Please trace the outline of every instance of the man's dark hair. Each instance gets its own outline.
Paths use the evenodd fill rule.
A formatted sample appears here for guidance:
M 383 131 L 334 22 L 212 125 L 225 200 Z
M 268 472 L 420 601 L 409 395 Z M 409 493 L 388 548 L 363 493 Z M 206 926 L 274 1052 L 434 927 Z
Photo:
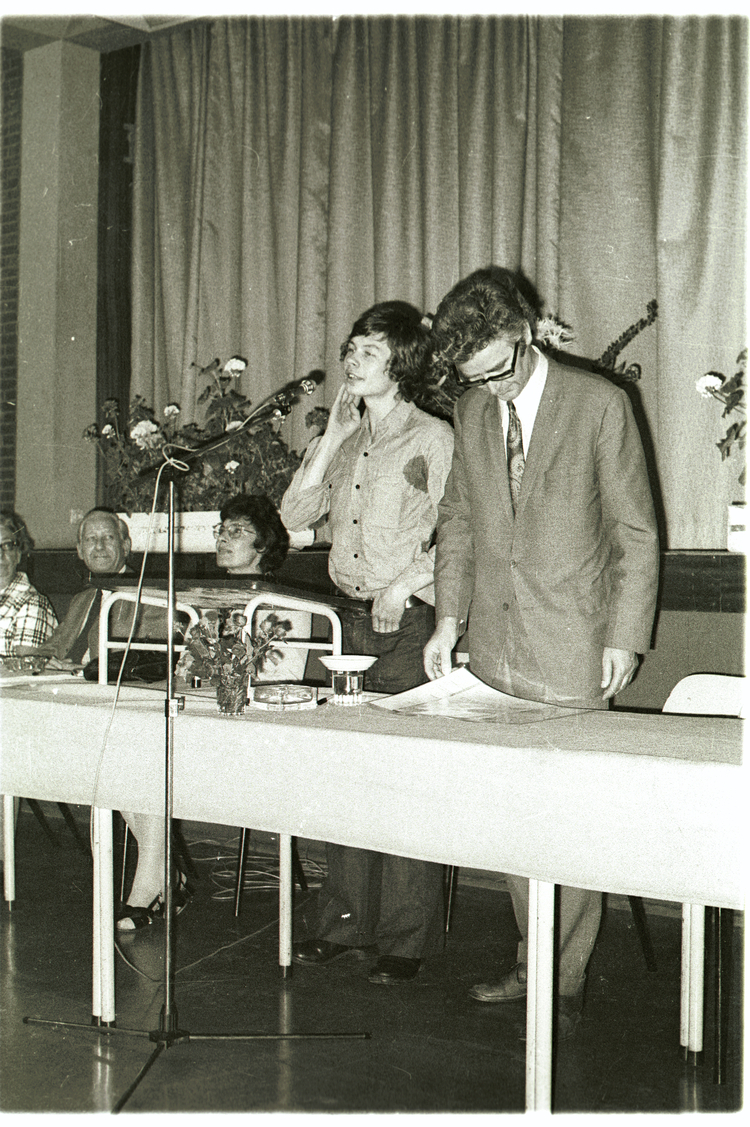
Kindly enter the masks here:
M 527 323 L 534 335 L 536 314 L 529 301 L 521 292 L 522 279 L 519 274 L 497 266 L 491 266 L 476 271 L 455 285 L 439 304 L 432 325 L 434 361 L 437 365 L 450 366 L 467 361 L 497 338 L 502 337 L 512 340 L 522 337 Z
M 222 508 L 220 512 L 221 521 L 244 519 L 252 525 L 256 532 L 255 549 L 261 553 L 260 568 L 263 573 L 273 572 L 278 569 L 285 560 L 289 547 L 289 535 L 272 501 L 264 495 L 254 495 L 240 494 L 230 499 Z
M 430 353 L 430 335 L 428 325 L 423 322 L 423 316 L 415 306 L 403 301 L 386 301 L 374 305 L 362 314 L 355 322 L 348 337 L 341 346 L 340 359 L 344 360 L 352 338 L 359 336 L 381 336 L 392 352 L 388 369 L 389 375 L 398 385 L 401 397 L 408 402 L 414 401 L 424 387 Z

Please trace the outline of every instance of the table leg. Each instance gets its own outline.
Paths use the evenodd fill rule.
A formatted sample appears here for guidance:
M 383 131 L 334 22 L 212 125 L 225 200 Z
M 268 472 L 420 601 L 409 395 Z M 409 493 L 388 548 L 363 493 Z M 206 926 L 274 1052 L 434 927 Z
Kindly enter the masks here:
M 554 921 L 554 905 L 555 885 L 530 879 L 529 886 L 527 977 L 526 1080 L 526 1109 L 551 1111 L 552 1091 L 552 1044 Z
M 112 1024 L 115 1020 L 114 957 L 113 846 L 112 810 L 93 808 L 93 828 L 94 832 L 93 851 L 94 869 L 93 892 L 92 1015 L 92 1024 Z
M 10 911 L 15 899 L 15 852 L 14 848 L 15 826 L 15 806 L 14 795 L 3 795 L 3 828 L 4 850 L 4 897 Z
M 680 1042 L 683 1056 L 693 1064 L 698 1063 L 698 1054 L 703 1050 L 703 1001 L 704 983 L 705 909 L 703 905 L 683 904 L 681 972 Z
M 291 974 L 292 952 L 292 908 L 293 886 L 292 855 L 292 839 L 290 835 L 279 835 L 279 964 L 282 970 L 283 977 L 287 977 Z

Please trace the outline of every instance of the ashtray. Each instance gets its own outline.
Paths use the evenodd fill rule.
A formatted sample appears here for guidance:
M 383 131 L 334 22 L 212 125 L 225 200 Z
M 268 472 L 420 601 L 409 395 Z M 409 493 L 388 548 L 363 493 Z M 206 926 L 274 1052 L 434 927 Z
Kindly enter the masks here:
M 251 686 L 249 706 L 260 709 L 276 711 L 288 711 L 317 707 L 317 687 L 312 687 L 287 683 L 273 685 Z
M 355 706 L 363 703 L 364 673 L 379 659 L 371 655 L 334 655 L 319 656 L 320 661 L 331 673 L 333 694 L 329 701 L 335 706 Z

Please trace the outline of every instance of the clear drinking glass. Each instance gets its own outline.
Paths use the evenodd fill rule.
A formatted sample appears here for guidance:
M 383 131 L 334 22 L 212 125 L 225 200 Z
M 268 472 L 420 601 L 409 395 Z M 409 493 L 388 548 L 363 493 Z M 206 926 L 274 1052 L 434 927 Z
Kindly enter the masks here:
M 331 704 L 342 706 L 355 706 L 361 704 L 363 699 L 364 677 L 365 672 L 378 658 L 368 655 L 327 655 L 320 657 L 321 663 L 331 671 L 333 693 L 329 700 Z

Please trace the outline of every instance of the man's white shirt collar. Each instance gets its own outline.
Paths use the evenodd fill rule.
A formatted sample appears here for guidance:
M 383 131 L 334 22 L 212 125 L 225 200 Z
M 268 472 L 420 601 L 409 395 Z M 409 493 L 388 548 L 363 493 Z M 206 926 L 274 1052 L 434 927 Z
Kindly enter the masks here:
M 548 362 L 546 356 L 539 351 L 533 344 L 531 346 L 537 358 L 536 366 L 525 387 L 513 401 L 521 424 L 524 453 L 528 452 L 528 447 L 541 398 L 545 387 L 548 370 Z M 508 407 L 505 401 L 499 399 L 503 432 L 507 439 L 508 415 Z

